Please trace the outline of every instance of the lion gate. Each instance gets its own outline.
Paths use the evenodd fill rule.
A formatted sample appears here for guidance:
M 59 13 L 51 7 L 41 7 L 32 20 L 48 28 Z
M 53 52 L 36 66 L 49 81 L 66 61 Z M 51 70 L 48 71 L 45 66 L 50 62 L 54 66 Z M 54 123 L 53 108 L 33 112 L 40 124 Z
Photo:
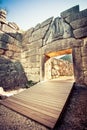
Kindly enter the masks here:
M 52 18 L 54 17 L 52 17 L 48 19 L 41 23 L 37 24 L 34 28 L 30 28 L 30 29 L 24 32 L 20 32 L 19 28 L 18 27 L 15 23 L 7 22 L 6 19 L 6 12 L 2 10 L 1 12 L 0 10 L 0 18 L 1 16 L 0 23 L 0 74 L 0 86 L 5 86 L 8 84 L 7 88 L 9 85 L 14 87 L 18 85 L 19 86 L 23 85 L 24 86 L 25 86 L 28 80 L 36 81 L 36 82 L 45 80 L 46 79 L 46 75 L 45 70 L 46 72 L 45 65 L 47 60 L 54 56 L 64 54 L 68 54 L 72 53 L 73 67 L 74 76 L 75 80 L 76 83 L 82 85 L 87 85 L 87 9 L 80 11 L 79 9 L 79 5 L 77 5 L 65 11 L 60 14 L 61 17 Z M 7 76 L 8 78 L 5 77 Z
M 21 56 L 22 57 L 21 62 L 25 70 L 27 77 L 29 77 L 29 79 L 37 81 L 43 81 L 45 78 L 45 62 L 53 55 L 53 51 L 55 56 L 57 54 L 59 55 L 62 51 L 63 53 L 64 54 L 71 53 L 72 50 L 73 64 L 75 81 L 76 83 L 84 85 L 85 83 L 87 86 L 87 69 L 86 65 L 87 61 L 87 9 L 82 11 L 79 11 L 79 7 L 78 5 L 76 6 L 71 8 L 61 13 L 61 17 L 54 18 L 52 17 L 41 23 L 36 25 L 35 28 L 32 28 L 26 31 L 23 37 L 22 45 L 23 47 L 22 51 Z M 68 51 L 63 51 L 66 50 Z

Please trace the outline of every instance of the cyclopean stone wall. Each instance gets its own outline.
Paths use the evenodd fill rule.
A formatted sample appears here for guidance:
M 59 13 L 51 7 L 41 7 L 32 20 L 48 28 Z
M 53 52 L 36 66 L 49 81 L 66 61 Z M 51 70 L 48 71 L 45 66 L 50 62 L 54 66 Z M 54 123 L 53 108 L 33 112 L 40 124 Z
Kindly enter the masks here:
M 56 17 L 56 18 L 52 17 L 38 24 L 33 28 L 31 28 L 26 31 L 22 33 L 20 33 L 20 31 L 18 27 L 15 23 L 11 23 L 6 21 L 6 12 L 2 10 L 0 12 L 0 57 L 2 62 L 1 67 L 0 77 L 1 75 L 0 82 L 0 86 L 5 86 L 4 81 L 8 78 L 1 78 L 13 75 L 12 76 L 11 80 L 6 80 L 6 85 L 8 81 L 9 85 L 6 86 L 9 86 L 11 82 L 13 84 L 18 83 L 14 86 L 26 85 L 27 80 L 40 81 L 44 80 L 46 76 L 45 73 L 45 65 L 46 61 L 54 56 L 55 56 L 59 55 L 62 50 L 63 54 L 67 54 L 67 50 L 72 50 L 73 63 L 75 82 L 78 84 L 83 85 L 87 85 L 87 33 L 87 9 L 81 11 L 79 10 L 79 6 L 77 5 L 65 11 L 60 14 L 60 17 Z M 9 63 L 9 59 L 11 62 L 13 66 L 8 66 Z M 3 70 L 2 68 L 3 64 L 6 66 Z M 4 62 L 4 59 L 8 60 L 8 61 Z M 18 77 L 17 78 L 18 75 L 22 75 Z
M 49 19 L 40 24 L 36 25 L 36 27 L 34 28 L 32 28 L 25 32 L 24 36 L 23 37 L 22 47 L 23 49 L 22 48 L 21 58 L 21 62 L 23 66 L 28 79 L 30 79 L 36 81 L 40 81 L 40 55 L 41 57 L 40 50 L 38 49 L 42 48 L 43 44 L 43 40 L 45 36 L 47 31 L 48 31 L 53 18 L 49 18 Z
M 0 10 L 0 87 L 3 87 L 5 89 L 14 89 L 18 87 L 25 87 L 26 81 L 27 83 L 27 79 L 26 77 L 22 66 L 20 62 L 21 56 L 21 48 L 22 36 L 19 30 L 19 28 L 15 23 L 11 23 L 6 21 L 6 11 L 2 10 Z
M 73 63 L 72 63 L 67 60 L 52 58 L 51 58 L 48 60 L 47 61 L 45 64 L 45 80 L 57 78 L 61 76 L 73 76 Z
M 39 24 L 38 23 L 35 27 L 28 30 L 24 33 L 23 38 L 22 45 L 21 62 L 22 64 L 28 79 L 30 79 L 36 81 L 40 81 L 45 79 L 45 64 L 46 60 L 47 60 L 53 56 L 52 54 L 55 54 L 61 51 L 69 49 L 72 49 L 73 62 L 74 74 L 75 80 L 78 84 L 82 84 L 82 85 L 86 84 L 87 86 L 87 69 L 86 65 L 87 61 L 87 37 L 87 9 L 81 11 L 79 10 L 79 6 L 77 5 L 65 11 L 60 14 L 61 17 L 54 18 L 52 17 Z

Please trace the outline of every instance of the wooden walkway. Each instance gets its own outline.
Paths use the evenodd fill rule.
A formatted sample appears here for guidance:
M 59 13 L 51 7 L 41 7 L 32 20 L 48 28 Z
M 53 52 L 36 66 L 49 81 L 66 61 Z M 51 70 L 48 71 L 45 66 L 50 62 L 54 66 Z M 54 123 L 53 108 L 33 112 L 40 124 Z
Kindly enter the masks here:
M 20 113 L 48 127 L 53 129 L 62 111 L 68 97 L 71 91 L 73 84 L 73 80 L 67 79 L 65 80 L 55 80 L 43 82 L 39 83 L 32 87 L 16 95 L 10 97 L 2 101 L 0 101 L 0 103 L 11 109 Z

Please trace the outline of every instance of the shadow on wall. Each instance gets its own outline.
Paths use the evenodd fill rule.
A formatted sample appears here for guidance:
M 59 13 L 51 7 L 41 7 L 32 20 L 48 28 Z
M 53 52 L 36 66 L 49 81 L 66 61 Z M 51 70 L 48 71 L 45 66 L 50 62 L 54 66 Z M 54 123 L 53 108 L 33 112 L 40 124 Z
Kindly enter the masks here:
M 0 32 L 0 87 L 1 87 L 5 90 L 9 90 L 13 89 L 22 88 L 26 87 L 26 85 L 28 81 L 23 68 L 20 62 L 21 48 L 21 46 L 22 34 L 18 33 L 5 33 L 1 31 Z
M 4 91 L 5 90 L 11 89 L 22 88 L 26 87 L 27 82 L 28 82 L 22 66 L 20 62 L 13 62 L 9 59 L 3 58 L 5 57 L 0 57 L 0 87 L 3 87 Z

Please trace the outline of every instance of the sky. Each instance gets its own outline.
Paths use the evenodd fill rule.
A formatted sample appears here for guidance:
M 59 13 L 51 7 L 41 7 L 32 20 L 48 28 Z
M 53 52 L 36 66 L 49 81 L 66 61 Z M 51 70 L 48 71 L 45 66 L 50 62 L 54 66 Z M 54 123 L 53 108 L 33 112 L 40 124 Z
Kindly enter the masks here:
M 80 10 L 82 10 L 87 9 L 87 0 L 0 0 L 0 9 L 4 9 L 7 10 L 7 21 L 10 22 L 14 22 L 21 28 L 19 29 L 25 30 L 30 29 L 28 28 L 34 27 L 39 23 L 40 23 L 53 16 L 55 17 L 53 18 L 60 16 L 60 13 L 76 5 L 79 5 L 80 6 Z

